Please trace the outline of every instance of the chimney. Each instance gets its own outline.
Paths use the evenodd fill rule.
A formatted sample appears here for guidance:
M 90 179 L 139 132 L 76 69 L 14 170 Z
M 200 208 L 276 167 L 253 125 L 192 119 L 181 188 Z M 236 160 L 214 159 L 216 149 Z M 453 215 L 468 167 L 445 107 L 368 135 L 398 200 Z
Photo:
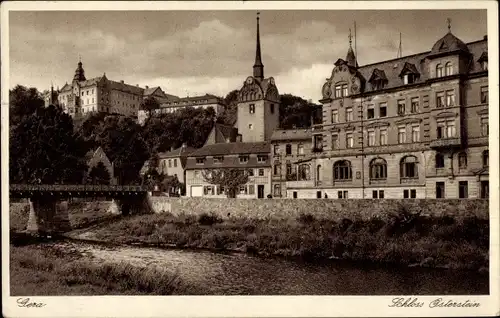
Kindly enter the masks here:
M 121 83 L 124 84 L 124 80 L 120 80 Z
M 150 87 L 147 85 L 144 87 L 147 89 Z

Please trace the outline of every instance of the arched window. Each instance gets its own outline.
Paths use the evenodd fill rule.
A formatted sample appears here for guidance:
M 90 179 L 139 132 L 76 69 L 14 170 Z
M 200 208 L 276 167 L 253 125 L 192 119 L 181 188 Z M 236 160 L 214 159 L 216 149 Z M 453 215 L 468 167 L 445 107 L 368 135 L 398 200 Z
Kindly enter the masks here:
M 286 155 L 291 155 L 292 153 L 292 148 L 291 144 L 287 144 L 286 147 Z
M 453 75 L 453 67 L 451 62 L 447 62 L 445 66 L 445 74 L 446 76 Z
M 321 181 L 322 176 L 321 171 L 322 168 L 321 165 L 318 165 L 316 171 L 316 179 L 317 181 Z
M 405 156 L 407 157 L 403 157 L 400 163 L 400 174 L 401 178 L 418 178 L 418 161 L 416 157 L 414 156 Z
M 467 168 L 467 154 L 465 152 L 461 152 L 458 157 L 459 163 L 459 167 L 460 169 L 464 169 Z
M 334 180 L 340 180 L 338 181 L 347 180 L 351 180 L 352 178 L 352 171 L 351 164 L 350 162 L 346 160 L 341 160 L 343 161 L 338 161 L 334 163 Z
M 437 64 L 436 67 L 436 77 L 442 77 L 444 76 L 443 72 L 443 68 L 442 64 Z
M 385 160 L 381 158 L 374 158 L 370 163 L 370 179 L 376 179 L 374 180 L 381 179 L 386 179 L 387 177 L 387 164 Z
M 444 156 L 442 154 L 438 153 L 435 156 L 435 168 L 444 168 L 445 165 L 444 160 Z
M 488 167 L 489 165 L 489 150 L 485 150 L 484 152 L 483 150 L 482 157 L 483 167 Z
M 298 143 L 297 151 L 298 155 L 303 155 L 304 153 L 304 147 L 302 143 L 300 143 L 299 145 Z

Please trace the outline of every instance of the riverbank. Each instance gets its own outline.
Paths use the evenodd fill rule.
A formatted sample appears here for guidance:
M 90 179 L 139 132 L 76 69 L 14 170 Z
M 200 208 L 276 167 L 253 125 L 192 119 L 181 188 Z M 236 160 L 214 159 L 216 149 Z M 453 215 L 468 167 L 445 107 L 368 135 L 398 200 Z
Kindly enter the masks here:
M 172 246 L 183 248 L 223 250 L 243 252 L 263 256 L 295 257 L 309 260 L 314 259 L 340 259 L 350 261 L 385 263 L 414 267 L 444 268 L 488 272 L 489 236 L 489 220 L 476 217 L 469 217 L 458 219 L 448 216 L 426 216 L 414 213 L 403 206 L 399 211 L 386 220 L 375 218 L 368 220 L 352 220 L 345 218 L 340 221 L 318 218 L 310 214 L 304 214 L 294 219 L 255 219 L 248 217 L 231 217 L 224 219 L 212 214 L 190 215 L 174 215 L 167 213 L 127 217 L 112 223 L 101 225 L 73 234 L 74 238 L 84 238 L 110 242 L 116 244 L 136 244 Z
M 39 295 L 47 296 L 94 295 L 157 295 L 188 294 L 201 294 L 194 287 L 184 283 L 178 275 L 155 267 L 144 267 L 133 265 L 127 262 L 113 262 L 100 259 L 96 260 L 88 255 L 84 255 L 76 249 L 59 248 L 55 245 L 45 244 L 18 246 L 10 245 L 10 284 L 12 296 Z

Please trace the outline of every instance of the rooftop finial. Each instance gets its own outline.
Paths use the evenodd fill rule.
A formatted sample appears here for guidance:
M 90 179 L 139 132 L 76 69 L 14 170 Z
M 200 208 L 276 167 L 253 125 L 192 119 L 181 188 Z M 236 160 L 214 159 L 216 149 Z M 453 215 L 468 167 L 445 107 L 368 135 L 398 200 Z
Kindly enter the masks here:
M 79 63 L 81 63 L 81 54 L 79 54 Z
M 447 18 L 448 32 L 451 32 L 451 19 L 449 18 Z

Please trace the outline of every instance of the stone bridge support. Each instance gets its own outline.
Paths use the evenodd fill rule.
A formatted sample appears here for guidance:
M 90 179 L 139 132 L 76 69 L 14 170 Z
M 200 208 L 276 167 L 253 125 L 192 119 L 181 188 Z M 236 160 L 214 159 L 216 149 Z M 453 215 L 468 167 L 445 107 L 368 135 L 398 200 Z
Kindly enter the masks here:
M 66 200 L 48 197 L 42 197 L 38 198 L 29 198 L 30 212 L 27 227 L 27 231 L 32 233 L 47 234 L 53 234 L 65 232 L 71 230 L 71 226 L 69 221 L 68 208 L 68 201 Z

